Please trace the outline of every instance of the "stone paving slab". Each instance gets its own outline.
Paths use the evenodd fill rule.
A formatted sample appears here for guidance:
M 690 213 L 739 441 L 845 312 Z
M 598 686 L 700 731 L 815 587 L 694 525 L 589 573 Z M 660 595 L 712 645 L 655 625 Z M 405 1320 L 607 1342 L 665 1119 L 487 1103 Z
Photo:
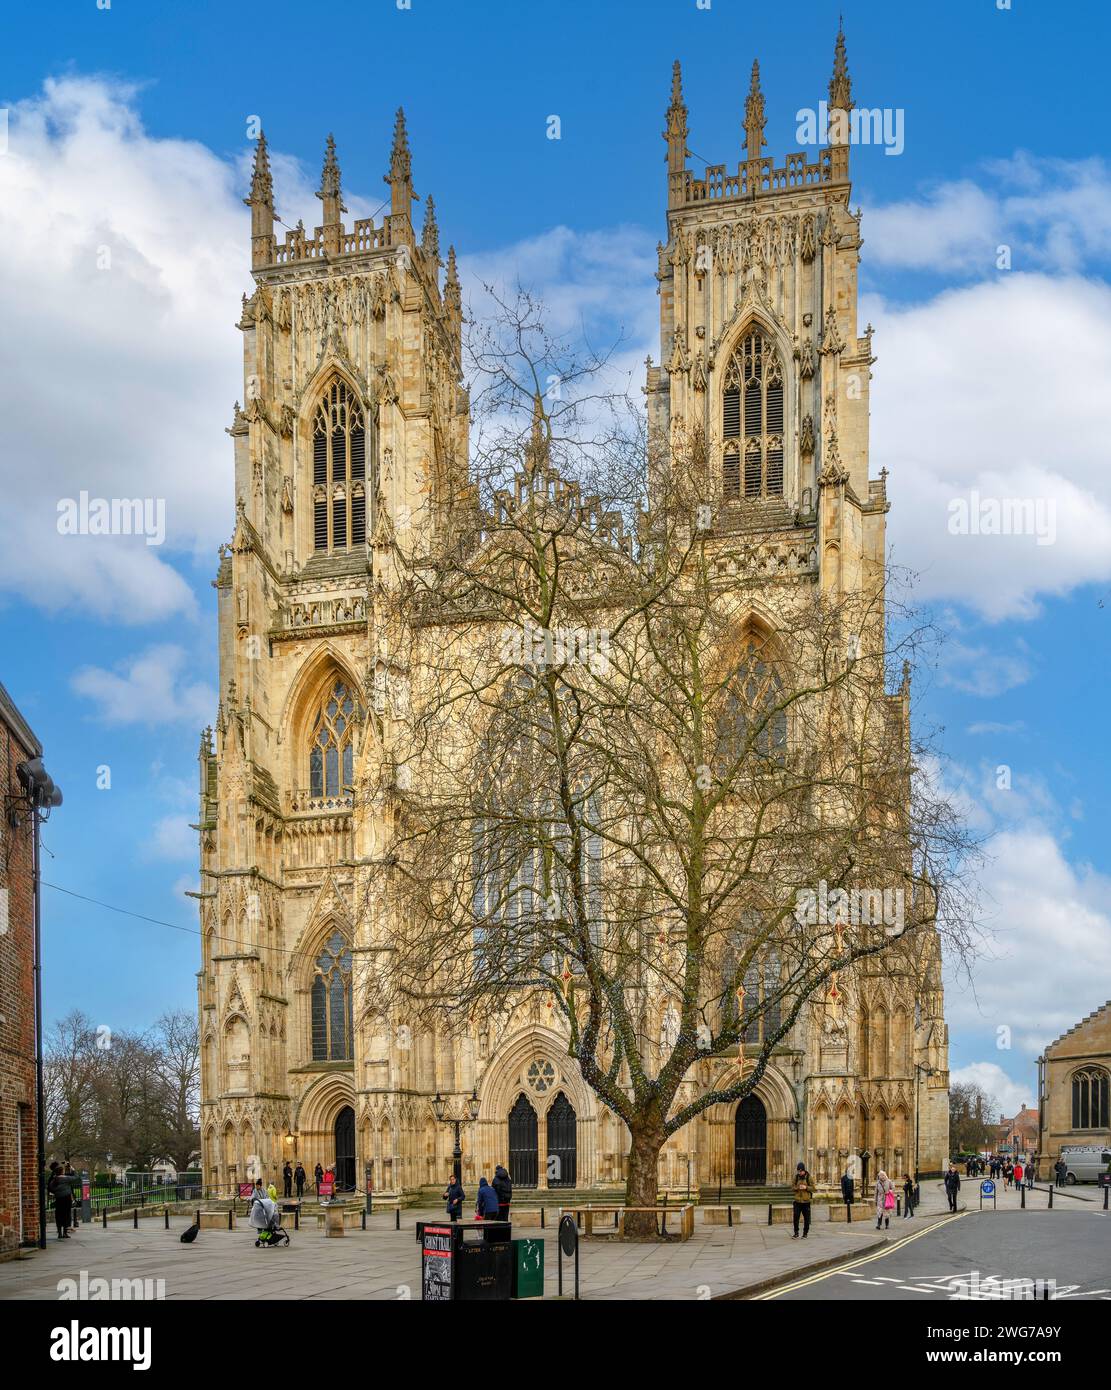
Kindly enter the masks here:
M 137 1230 L 123 1223 L 80 1228 L 69 1240 L 60 1242 L 51 1234 L 47 1249 L 0 1265 L 0 1299 L 59 1299 L 59 1280 L 78 1279 L 83 1269 L 90 1278 L 164 1280 L 166 1299 L 227 1300 L 401 1300 L 419 1296 L 419 1254 L 413 1225 L 417 1219 L 444 1219 L 439 1211 L 403 1211 L 401 1231 L 395 1230 L 393 1213 L 378 1213 L 368 1219 L 368 1231 L 351 1230 L 341 1239 L 324 1237 L 313 1222 L 292 1233 L 290 1247 L 256 1249 L 252 1230 L 202 1231 L 192 1246 L 179 1243 L 189 1218 L 173 1218 L 168 1233 L 159 1217 L 145 1219 Z M 742 1289 L 786 1278 L 818 1264 L 856 1256 L 938 1219 L 937 1203 L 933 1211 L 912 1220 L 893 1221 L 890 1233 L 878 1233 L 872 1220 L 862 1219 L 847 1225 L 816 1218 L 808 1239 L 793 1239 L 790 1226 L 743 1221 L 731 1228 L 697 1223 L 691 1241 L 650 1245 L 595 1239 L 580 1242 L 580 1292 L 586 1299 L 687 1300 L 736 1296 Z M 545 1296 L 557 1295 L 555 1224 L 526 1234 L 545 1240 Z M 573 1288 L 573 1261 L 564 1261 L 564 1291 Z

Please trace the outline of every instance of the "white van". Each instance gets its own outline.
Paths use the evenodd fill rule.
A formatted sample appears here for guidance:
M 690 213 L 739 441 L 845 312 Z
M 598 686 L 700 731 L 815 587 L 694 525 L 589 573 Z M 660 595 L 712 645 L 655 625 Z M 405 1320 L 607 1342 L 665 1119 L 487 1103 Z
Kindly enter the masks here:
M 1067 1166 L 1066 1181 L 1071 1184 L 1079 1182 L 1097 1182 L 1101 1174 L 1108 1172 L 1108 1166 L 1111 1162 L 1111 1149 L 1104 1147 L 1083 1146 L 1085 1147 L 1063 1147 L 1060 1152 L 1060 1158 Z

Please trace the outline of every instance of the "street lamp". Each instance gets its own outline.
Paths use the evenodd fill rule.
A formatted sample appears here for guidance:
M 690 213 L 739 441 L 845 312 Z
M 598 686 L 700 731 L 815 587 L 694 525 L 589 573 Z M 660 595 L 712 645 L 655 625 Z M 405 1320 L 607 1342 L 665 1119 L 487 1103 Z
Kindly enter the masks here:
M 453 1170 L 457 1182 L 461 1183 L 461 1127 L 468 1119 L 472 1122 L 477 1121 L 480 1109 L 480 1102 L 475 1088 L 466 1103 L 466 1113 L 454 1114 L 454 1107 L 449 1107 L 447 1099 L 437 1092 L 431 1103 L 436 1120 L 453 1126 L 454 1136 L 453 1159 Z
M 925 1064 L 915 1063 L 916 1076 L 915 1099 L 915 1186 L 919 1181 L 919 1155 L 920 1151 L 919 1138 L 920 1131 L 919 1122 L 919 1102 L 921 1078 L 922 1073 L 928 1076 L 935 1074 L 935 1069 Z

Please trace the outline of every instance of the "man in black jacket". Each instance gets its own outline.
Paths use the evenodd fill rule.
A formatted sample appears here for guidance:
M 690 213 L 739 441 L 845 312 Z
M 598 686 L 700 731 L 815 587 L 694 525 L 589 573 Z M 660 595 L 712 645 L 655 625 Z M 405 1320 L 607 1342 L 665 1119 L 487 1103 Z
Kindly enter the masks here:
M 854 1179 L 850 1170 L 847 1169 L 841 1178 L 841 1191 L 846 1207 L 851 1208 L 855 1198 L 855 1188 Z
M 296 1186 L 296 1195 L 299 1200 L 303 1198 L 303 1192 L 306 1179 L 306 1172 L 301 1162 L 299 1161 L 294 1172 L 294 1179 Z
M 954 1165 L 950 1164 L 944 1178 L 944 1183 L 949 1203 L 949 1210 L 955 1212 L 957 1208 L 957 1197 L 961 1184 L 960 1177 Z
M 506 1169 L 500 1165 L 496 1165 L 492 1186 L 497 1195 L 499 1204 L 498 1219 L 507 1222 L 510 1218 L 510 1208 L 512 1196 L 512 1182 Z

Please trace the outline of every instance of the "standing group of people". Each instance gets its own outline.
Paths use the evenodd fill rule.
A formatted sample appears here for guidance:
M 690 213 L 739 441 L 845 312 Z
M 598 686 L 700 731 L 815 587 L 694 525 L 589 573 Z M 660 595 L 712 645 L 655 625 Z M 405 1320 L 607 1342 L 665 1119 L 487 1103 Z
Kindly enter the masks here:
M 52 1161 L 49 1166 L 50 1176 L 47 1182 L 47 1190 L 53 1199 L 57 1235 L 59 1239 L 68 1238 L 70 1231 L 78 1228 L 78 1206 L 74 1199 L 75 1195 L 79 1190 L 79 1179 L 71 1165 Z
M 484 1176 L 480 1178 L 476 1202 L 475 1219 L 509 1221 L 512 1196 L 512 1181 L 505 1166 L 496 1165 L 492 1183 Z M 452 1223 L 460 1220 L 466 1196 L 459 1175 L 453 1171 L 443 1194 L 447 1213 Z
M 283 1195 L 287 1198 L 292 1197 L 294 1185 L 296 1188 L 296 1196 L 298 1200 L 302 1199 L 307 1176 L 306 1171 L 299 1159 L 295 1169 L 287 1159 L 282 1170 L 283 1184 Z M 322 1166 L 318 1163 L 314 1171 L 315 1178 L 318 1192 L 324 1171 Z
M 966 1172 L 968 1176 L 981 1176 L 985 1174 L 992 1179 L 1002 1181 L 1006 1188 L 1017 1187 L 1025 1184 L 1032 1187 L 1034 1182 L 1034 1167 L 1032 1163 L 1023 1163 L 1021 1157 L 1014 1160 L 995 1154 L 970 1160 L 966 1164 Z

